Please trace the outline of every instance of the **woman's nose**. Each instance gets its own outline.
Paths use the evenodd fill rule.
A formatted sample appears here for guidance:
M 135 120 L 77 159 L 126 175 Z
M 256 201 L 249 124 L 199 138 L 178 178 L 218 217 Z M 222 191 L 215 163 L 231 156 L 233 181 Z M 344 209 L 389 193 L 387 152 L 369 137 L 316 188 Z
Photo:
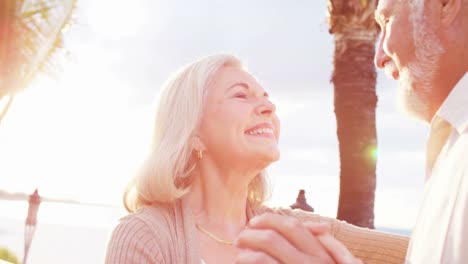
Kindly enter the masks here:
M 274 114 L 276 110 L 276 106 L 270 101 L 267 98 L 266 100 L 262 100 L 259 104 L 256 110 L 257 114 L 262 115 L 270 115 Z

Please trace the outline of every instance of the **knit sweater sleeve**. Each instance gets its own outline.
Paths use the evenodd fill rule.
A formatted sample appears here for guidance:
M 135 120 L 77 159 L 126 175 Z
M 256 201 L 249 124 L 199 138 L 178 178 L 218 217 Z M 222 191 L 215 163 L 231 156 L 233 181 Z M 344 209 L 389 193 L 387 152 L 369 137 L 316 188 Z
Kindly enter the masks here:
M 334 219 L 331 224 L 332 228 L 332 234 L 339 240 L 357 257 L 361 259 L 366 263 L 380 263 L 397 264 L 404 263 L 409 241 L 409 237 L 387 233 L 359 227 Z
M 301 221 L 308 221 L 329 223 L 331 227 L 331 234 L 348 248 L 352 254 L 367 264 L 374 264 L 378 263 L 385 264 L 397 264 L 404 263 L 407 249 L 410 237 L 387 233 L 365 228 L 358 227 L 336 219 L 320 216 L 316 214 L 306 212 L 299 210 L 279 209 L 275 209 L 276 212 L 280 214 L 293 216 L 297 218 Z
M 155 238 L 154 232 L 145 222 L 138 218 L 134 217 L 127 217 L 122 219 L 113 231 L 110 240 L 108 244 L 105 262 L 107 264 L 160 264 L 164 262 L 158 242 Z

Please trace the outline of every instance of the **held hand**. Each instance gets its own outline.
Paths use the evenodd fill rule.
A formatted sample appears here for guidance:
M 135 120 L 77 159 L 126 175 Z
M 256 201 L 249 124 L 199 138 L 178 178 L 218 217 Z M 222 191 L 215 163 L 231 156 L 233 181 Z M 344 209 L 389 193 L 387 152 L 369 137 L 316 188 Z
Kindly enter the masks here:
M 318 234 L 327 234 L 327 226 L 323 225 L 307 226 L 295 218 L 276 214 L 263 214 L 254 218 L 249 222 L 248 226 L 239 236 L 236 242 L 236 246 L 241 249 L 237 259 L 237 263 L 335 263 L 334 258 L 328 251 L 326 246 L 330 246 L 334 249 L 329 237 L 324 237 L 325 242 L 328 243 L 325 247 L 318 237 L 314 235 L 314 231 Z
M 333 258 L 336 263 L 343 264 L 363 264 L 363 262 L 352 255 L 346 247 L 339 241 L 335 238 L 328 232 L 328 228 L 324 228 L 325 225 L 311 222 L 305 222 L 304 224 L 311 234 L 315 235 L 323 246 L 325 247 L 328 252 Z

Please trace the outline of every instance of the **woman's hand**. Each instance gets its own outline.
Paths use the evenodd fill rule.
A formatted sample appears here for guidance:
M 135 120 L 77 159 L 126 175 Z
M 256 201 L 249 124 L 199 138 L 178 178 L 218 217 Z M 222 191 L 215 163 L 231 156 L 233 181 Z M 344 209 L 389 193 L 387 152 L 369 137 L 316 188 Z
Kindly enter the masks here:
M 312 223 L 302 223 L 295 218 L 281 215 L 268 213 L 255 217 L 249 222 L 248 226 L 239 236 L 236 242 L 236 246 L 241 249 L 237 259 L 237 263 L 341 263 L 351 264 L 363 263 L 358 260 L 347 250 L 345 246 L 328 233 L 328 226 L 324 224 Z

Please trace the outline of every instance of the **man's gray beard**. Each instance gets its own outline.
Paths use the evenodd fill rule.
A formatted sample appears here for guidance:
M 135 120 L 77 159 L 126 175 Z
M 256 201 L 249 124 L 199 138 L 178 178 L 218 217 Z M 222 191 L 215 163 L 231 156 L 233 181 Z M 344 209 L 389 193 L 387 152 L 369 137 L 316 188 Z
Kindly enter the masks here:
M 441 55 L 445 51 L 440 40 L 425 22 L 422 10 L 417 10 L 414 14 L 413 24 L 414 34 L 414 41 L 416 52 L 415 61 L 410 63 L 407 67 L 401 70 L 400 75 L 400 88 L 398 88 L 400 108 L 409 115 L 418 119 L 425 120 L 429 118 L 431 107 L 430 103 L 433 84 L 437 74 Z

